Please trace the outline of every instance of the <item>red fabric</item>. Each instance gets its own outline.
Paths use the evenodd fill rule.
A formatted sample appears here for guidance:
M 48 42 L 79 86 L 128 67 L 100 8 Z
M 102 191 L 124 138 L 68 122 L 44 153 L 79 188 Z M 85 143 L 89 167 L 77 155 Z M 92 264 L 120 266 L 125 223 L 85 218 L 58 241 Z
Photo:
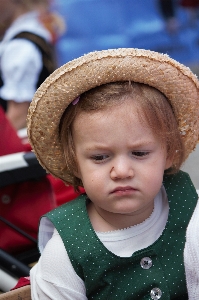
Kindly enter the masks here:
M 198 6 L 199 6 L 199 0 L 183 0 L 179 3 L 184 7 L 195 8 Z
M 0 189 L 0 216 L 12 223 L 36 239 L 37 239 L 38 225 L 41 216 L 57 206 L 51 184 L 47 178 L 44 178 L 38 181 L 28 181 L 7 186 Z M 23 151 L 30 151 L 31 147 L 28 143 L 24 145 L 18 136 L 14 128 L 10 124 L 2 108 L 0 106 L 0 135 L 1 139 L 0 146 L 0 156 Z M 15 231 L 0 221 L 0 248 L 11 253 L 16 253 L 31 248 L 34 244 L 25 237 Z
M 27 150 L 27 145 L 23 145 L 15 130 L 11 125 L 7 119 L 3 110 L 1 106 L 0 107 L 0 139 L 1 137 L 0 146 L 0 156 L 13 153 L 25 151 Z
M 36 239 L 37 239 L 38 226 L 40 218 L 42 215 L 56 207 L 77 197 L 81 193 L 76 193 L 72 186 L 66 187 L 62 181 L 49 175 L 38 181 L 29 181 L 10 185 L 0 189 L 0 216 L 12 223 Z M 30 151 L 31 147 L 28 143 L 24 145 L 11 125 L 6 117 L 4 112 L 0 106 L 0 135 L 1 139 L 0 144 L 0 156 L 23 151 Z M 0 221 L 0 236 L 2 237 L 0 240 L 0 247 L 6 251 L 15 254 L 24 250 L 27 250 L 35 244 Z M 82 188 L 80 192 L 85 192 Z
M 19 278 L 19 279 L 17 283 L 14 287 L 15 288 L 10 289 L 13 290 L 14 290 L 22 287 L 28 285 L 30 285 L 30 277 L 23 277 Z
M 0 156 L 24 151 L 26 152 L 31 151 L 31 147 L 29 143 L 23 144 L 22 142 L 18 136 L 15 130 L 10 124 L 7 118 L 6 117 L 2 107 L 0 107 L 0 135 L 1 139 L 0 146 Z M 57 205 L 60 205 L 73 199 L 77 197 L 80 193 L 76 193 L 73 188 L 74 187 L 68 186 L 70 187 L 66 187 L 62 181 L 58 179 L 56 179 L 50 175 L 48 175 L 48 177 L 53 187 L 56 199 Z M 82 188 L 81 191 L 85 191 Z
M 18 227 L 30 235 L 37 240 L 38 227 L 39 221 L 41 216 L 47 212 L 51 210 L 57 206 L 55 202 L 54 194 L 50 182 L 46 177 L 38 181 L 29 181 L 10 185 L 0 189 L 0 215 L 5 219 Z M 0 222 L 0 248 L 12 254 L 16 254 L 22 251 L 27 250 L 36 245 L 31 241 L 2 222 Z

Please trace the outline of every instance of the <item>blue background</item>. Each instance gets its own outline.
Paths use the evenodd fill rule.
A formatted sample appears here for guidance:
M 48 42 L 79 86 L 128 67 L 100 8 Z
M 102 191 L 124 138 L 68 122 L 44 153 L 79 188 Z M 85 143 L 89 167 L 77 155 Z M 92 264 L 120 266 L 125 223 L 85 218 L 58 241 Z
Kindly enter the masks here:
M 178 5 L 176 15 L 180 24 L 180 30 L 175 34 L 169 34 L 165 28 L 165 23 L 158 8 L 157 0 L 57 0 L 55 7 L 58 12 L 64 17 L 67 25 L 67 30 L 58 42 L 57 47 L 59 66 L 71 60 L 91 51 L 105 49 L 127 47 L 142 48 L 157 51 L 162 53 L 166 53 L 171 57 L 189 66 L 193 66 L 199 64 L 199 25 L 198 20 L 193 27 L 189 24 L 187 11 Z

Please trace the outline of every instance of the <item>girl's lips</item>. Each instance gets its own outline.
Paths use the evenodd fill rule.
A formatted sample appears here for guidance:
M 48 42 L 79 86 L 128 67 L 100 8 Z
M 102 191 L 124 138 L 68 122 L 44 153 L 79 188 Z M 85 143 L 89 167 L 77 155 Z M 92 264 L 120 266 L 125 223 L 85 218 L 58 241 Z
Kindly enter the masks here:
M 137 190 L 132 187 L 128 186 L 125 187 L 118 187 L 114 189 L 111 193 L 112 195 L 113 193 L 120 194 L 128 194 L 136 191 Z

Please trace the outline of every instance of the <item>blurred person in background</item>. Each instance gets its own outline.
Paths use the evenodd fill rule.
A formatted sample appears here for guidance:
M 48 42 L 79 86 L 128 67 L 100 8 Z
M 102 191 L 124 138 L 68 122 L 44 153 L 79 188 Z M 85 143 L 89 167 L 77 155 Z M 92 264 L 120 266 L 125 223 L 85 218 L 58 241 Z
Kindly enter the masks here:
M 181 0 L 180 3 L 183 8 L 186 9 L 189 15 L 189 21 L 191 26 L 195 26 L 199 16 L 199 0 Z
M 17 130 L 26 127 L 26 118 L 29 105 L 36 90 L 49 74 L 53 72 L 56 67 L 56 61 L 54 48 L 57 38 L 61 35 L 64 28 L 64 22 L 59 16 L 50 11 L 50 0 L 0 0 L 0 35 L 2 39 L 0 46 L 0 103 L 4 110 L 8 119 L 13 127 Z
M 158 4 L 161 15 L 163 18 L 165 22 L 166 26 L 166 30 L 171 34 L 175 33 L 179 30 L 180 26 L 179 21 L 178 22 L 176 11 L 178 7 L 183 7 L 181 8 L 185 9 L 188 14 L 188 25 L 193 27 L 197 25 L 196 23 L 198 19 L 199 15 L 199 0 L 181 0 L 177 1 L 173 0 L 158 0 Z
M 165 22 L 166 28 L 167 31 L 171 34 L 173 34 L 177 32 L 179 28 L 179 23 L 176 16 L 176 12 L 175 1 L 171 0 L 158 0 L 158 4 L 161 15 Z

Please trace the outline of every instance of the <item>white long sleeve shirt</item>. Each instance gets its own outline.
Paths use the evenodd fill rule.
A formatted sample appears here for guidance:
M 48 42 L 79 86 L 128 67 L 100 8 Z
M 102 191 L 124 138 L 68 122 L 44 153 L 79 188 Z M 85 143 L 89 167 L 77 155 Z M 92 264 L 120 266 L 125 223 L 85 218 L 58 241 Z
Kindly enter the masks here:
M 199 267 L 198 269 L 199 263 L 199 202 L 198 202 L 187 229 L 186 238 L 186 240 L 184 252 L 184 258 L 186 277 L 189 300 L 198 300 L 199 298 Z
M 0 61 L 1 75 L 4 83 L 0 90 L 0 97 L 6 100 L 13 100 L 17 102 L 31 101 L 36 90 L 37 81 L 43 65 L 42 60 L 42 55 L 37 47 L 31 42 L 27 40 L 23 39 L 13 39 L 14 36 L 21 32 L 26 31 L 39 35 L 47 41 L 51 41 L 51 36 L 50 34 L 39 21 L 37 12 L 31 12 L 23 15 L 16 19 L 8 29 L 5 34 L 3 39 L 0 44 Z

